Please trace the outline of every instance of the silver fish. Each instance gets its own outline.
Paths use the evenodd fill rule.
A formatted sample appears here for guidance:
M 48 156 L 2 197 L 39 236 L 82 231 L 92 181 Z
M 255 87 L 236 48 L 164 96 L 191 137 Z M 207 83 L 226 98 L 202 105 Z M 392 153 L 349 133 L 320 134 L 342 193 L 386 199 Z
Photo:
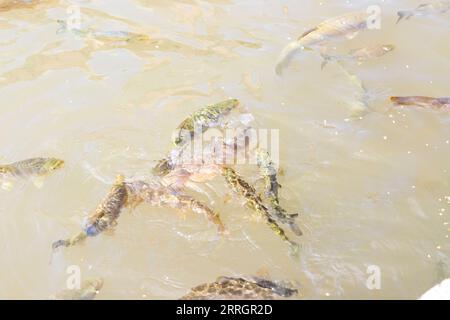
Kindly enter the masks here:
M 395 45 L 378 45 L 374 46 L 351 50 L 348 55 L 341 55 L 335 56 L 324 54 L 322 54 L 323 61 L 321 66 L 322 70 L 329 62 L 336 61 L 355 61 L 359 63 L 370 60 L 374 59 L 379 58 L 392 51 L 395 49 Z
M 282 51 L 276 63 L 276 72 L 279 76 L 285 67 L 287 67 L 295 54 L 300 51 L 305 50 L 311 50 L 314 46 L 321 45 L 328 41 L 341 38 L 353 39 L 359 31 L 367 28 L 367 23 L 370 16 L 367 12 L 361 11 L 363 12 L 353 12 L 324 21 L 315 27 L 307 31 L 296 40 L 287 45 Z
M 404 19 L 407 20 L 414 16 L 426 16 L 445 13 L 450 10 L 450 1 L 442 1 L 438 2 L 419 5 L 418 7 L 412 10 L 408 10 L 398 11 L 398 18 L 397 23 Z

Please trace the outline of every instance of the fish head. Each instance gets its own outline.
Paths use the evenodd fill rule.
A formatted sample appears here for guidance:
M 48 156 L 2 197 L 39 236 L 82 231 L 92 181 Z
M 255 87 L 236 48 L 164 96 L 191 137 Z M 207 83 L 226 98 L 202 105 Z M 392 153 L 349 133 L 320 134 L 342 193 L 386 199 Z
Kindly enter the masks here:
M 222 107 L 227 110 L 230 110 L 235 108 L 239 106 L 240 103 L 238 99 L 229 99 L 227 100 L 222 102 Z
M 160 160 L 152 170 L 152 173 L 155 175 L 160 176 L 164 176 L 168 174 L 173 168 L 173 166 L 168 158 L 163 158 L 165 159 Z
M 184 140 L 182 136 L 180 135 L 178 136 L 176 136 L 173 140 L 174 145 L 177 146 L 181 145 L 182 144 Z
M 44 165 L 44 166 L 49 172 L 52 171 L 62 168 L 64 166 L 65 162 L 62 160 L 54 158 L 49 158 L 51 159 L 48 159 Z
M 7 174 L 10 170 L 11 169 L 7 166 L 0 166 L 0 174 Z

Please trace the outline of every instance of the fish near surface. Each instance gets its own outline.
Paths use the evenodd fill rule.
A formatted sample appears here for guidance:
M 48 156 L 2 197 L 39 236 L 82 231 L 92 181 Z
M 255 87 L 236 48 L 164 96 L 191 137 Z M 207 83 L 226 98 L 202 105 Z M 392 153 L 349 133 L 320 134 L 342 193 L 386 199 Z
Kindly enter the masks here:
M 76 26 L 72 26 L 68 25 L 67 21 L 63 20 L 56 20 L 60 27 L 57 32 L 58 34 L 66 31 L 70 31 L 76 35 L 81 37 L 85 37 L 103 42 L 122 42 L 126 43 L 135 42 L 145 42 L 150 40 L 150 37 L 148 35 L 119 30 L 105 31 L 101 31 L 90 28 L 81 28 Z
M 329 62 L 334 61 L 355 61 L 359 63 L 370 60 L 379 58 L 394 50 L 396 46 L 392 45 L 377 45 L 375 46 L 367 47 L 350 51 L 348 55 L 339 56 L 335 56 L 324 54 L 322 56 L 324 60 L 321 67 L 323 69 Z
M 416 8 L 412 10 L 408 10 L 398 11 L 398 18 L 397 23 L 404 19 L 407 20 L 414 16 L 428 16 L 432 15 L 445 13 L 450 10 L 450 1 L 438 1 L 438 2 L 423 4 L 420 5 Z
M 204 107 L 192 114 L 177 127 L 173 141 L 176 146 L 179 146 L 189 141 L 193 138 L 196 129 L 201 129 L 202 133 L 211 128 L 220 125 L 220 119 L 231 112 L 231 111 L 239 106 L 239 100 L 235 99 L 230 99 L 215 104 Z
M 277 170 L 267 151 L 263 149 L 259 148 L 256 152 L 256 156 L 257 164 L 260 170 L 260 173 L 264 180 L 265 188 L 265 193 L 270 203 L 271 208 L 270 212 L 273 213 L 274 218 L 282 223 L 287 224 L 296 235 L 300 236 L 302 233 L 299 227 L 295 222 L 295 218 L 298 217 L 298 214 L 288 214 L 284 208 L 280 204 L 279 200 L 278 189 L 282 186 L 278 183 L 277 174 Z
M 417 106 L 425 108 L 432 108 L 437 109 L 446 108 L 450 107 L 450 97 L 444 97 L 438 98 L 422 96 L 406 96 L 402 97 L 398 96 L 394 96 L 389 99 L 396 105 L 399 106 Z
M 273 281 L 259 278 L 253 278 L 247 279 L 235 277 L 219 277 L 215 282 L 202 284 L 191 289 L 189 293 L 182 297 L 180 300 L 266 300 L 283 299 L 291 297 L 298 294 L 298 290 Z
M 117 219 L 119 218 L 122 208 L 129 205 L 128 198 L 128 191 L 123 175 L 118 175 L 115 182 L 107 196 L 101 202 L 93 213 L 87 217 L 84 229 L 72 238 L 65 240 L 59 240 L 53 243 L 52 247 L 55 249 L 61 246 L 69 247 L 70 246 L 74 246 L 88 237 L 96 236 L 106 230 L 112 228 L 117 225 Z
M 0 165 L 0 179 L 16 178 L 20 178 L 25 179 L 30 178 L 39 179 L 64 166 L 64 161 L 59 159 L 53 158 L 32 158 L 5 165 Z M 40 187 L 42 183 L 38 180 L 34 180 L 36 186 Z M 2 186 L 3 188 L 6 183 L 4 180 Z
M 34 158 L 20 161 L 11 164 L 5 165 L 0 165 L 0 175 L 8 175 L 16 177 L 20 177 L 41 176 L 49 174 L 53 171 L 63 167 L 64 161 L 59 159 L 53 158 Z
M 270 210 L 266 207 L 261 198 L 257 193 L 254 187 L 248 184 L 241 176 L 237 174 L 235 170 L 229 167 L 224 166 L 222 169 L 222 174 L 230 188 L 245 199 L 247 206 L 256 212 L 262 217 L 264 218 L 266 222 L 269 226 L 283 241 L 287 242 L 290 246 L 291 252 L 293 256 L 298 255 L 299 245 L 288 237 L 285 232 L 278 224 L 272 216 Z
M 82 283 L 80 289 L 67 289 L 60 292 L 49 298 L 59 300 L 92 300 L 96 297 L 103 286 L 103 280 L 100 278 L 91 279 L 86 281 Z
M 210 222 L 211 222 L 217 226 L 219 233 L 224 234 L 226 230 L 222 222 L 219 214 L 211 209 L 207 205 L 191 196 L 180 192 L 179 191 L 168 186 L 164 186 L 155 179 L 150 182 L 139 180 L 127 182 L 127 187 L 129 191 L 130 203 L 137 204 L 144 202 L 156 207 L 164 207 L 182 210 L 183 211 L 189 210 L 198 214 L 202 214 L 208 218 Z
M 301 35 L 297 40 L 290 43 L 283 49 L 277 60 L 275 70 L 278 75 L 281 75 L 283 71 L 289 64 L 297 52 L 308 49 L 312 49 L 314 46 L 321 45 L 331 40 L 335 40 L 343 38 L 351 39 L 355 37 L 358 32 L 367 28 L 367 23 L 370 16 L 367 12 L 362 11 L 360 12 L 354 12 L 339 16 L 325 21 Z

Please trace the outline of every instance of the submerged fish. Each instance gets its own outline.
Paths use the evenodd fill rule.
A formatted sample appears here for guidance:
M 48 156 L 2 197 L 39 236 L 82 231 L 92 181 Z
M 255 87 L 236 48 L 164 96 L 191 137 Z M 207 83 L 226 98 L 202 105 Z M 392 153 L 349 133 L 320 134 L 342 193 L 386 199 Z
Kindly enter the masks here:
M 274 218 L 282 223 L 287 224 L 294 233 L 299 236 L 303 234 L 295 222 L 295 218 L 298 217 L 298 214 L 288 214 L 285 209 L 279 204 L 278 188 L 282 186 L 278 183 L 277 174 L 277 170 L 267 151 L 263 149 L 259 148 L 256 152 L 256 156 L 257 164 L 260 170 L 260 173 L 264 180 L 265 186 L 265 194 L 269 201 L 271 209 L 270 212 L 273 214 Z
M 164 186 L 155 179 L 150 182 L 139 180 L 127 182 L 127 187 L 129 191 L 130 198 L 130 202 L 136 205 L 142 202 L 145 202 L 153 206 L 160 207 L 165 207 L 183 210 L 189 210 L 196 213 L 205 215 L 209 220 L 217 226 L 220 233 L 225 233 L 225 228 L 218 213 L 214 211 L 202 202 L 189 195 L 180 192 L 170 187 Z
M 422 96 L 408 96 L 402 97 L 394 96 L 389 99 L 396 105 L 403 106 L 417 106 L 427 108 L 436 108 L 438 109 L 446 107 L 450 107 L 450 97 L 445 97 L 437 98 Z
M 9 189 L 13 184 L 9 181 L 5 181 L 11 178 L 23 178 L 21 179 L 31 178 L 36 187 L 42 187 L 42 178 L 47 175 L 54 171 L 63 167 L 64 165 L 64 161 L 59 159 L 53 158 L 34 158 L 25 160 L 6 165 L 0 165 L 0 179 L 6 179 L 0 183 L 3 189 Z
M 291 248 L 293 255 L 296 255 L 298 253 L 299 245 L 295 242 L 289 239 L 289 238 L 281 227 L 277 223 L 272 216 L 270 210 L 266 207 L 261 198 L 257 193 L 254 187 L 248 184 L 241 176 L 237 174 L 235 170 L 229 167 L 224 166 L 222 169 L 222 174 L 225 178 L 226 181 L 233 191 L 242 196 L 246 201 L 247 206 L 256 212 L 265 219 L 266 222 L 269 226 L 281 239 L 289 244 Z
M 404 19 L 408 20 L 409 19 L 414 16 L 427 16 L 437 14 L 445 13 L 450 10 L 450 1 L 441 1 L 437 2 L 419 5 L 418 7 L 412 10 L 408 10 L 398 11 L 398 18 L 397 23 Z
M 379 58 L 392 51 L 395 49 L 395 45 L 377 45 L 375 46 L 367 47 L 359 49 L 351 50 L 348 55 L 330 56 L 332 55 L 322 54 L 324 60 L 321 66 L 322 70 L 330 61 L 355 61 L 359 63 L 373 59 Z
M 147 41 L 151 39 L 148 35 L 119 30 L 117 31 L 100 31 L 89 28 L 84 29 L 76 27 L 69 26 L 66 21 L 62 20 L 57 20 L 60 27 L 56 33 L 61 33 L 65 31 L 70 31 L 79 36 L 84 37 L 90 38 L 101 41 L 110 42 L 138 42 Z
M 48 174 L 55 170 L 62 168 L 64 164 L 64 161 L 59 159 L 53 158 L 33 158 L 25 160 L 6 165 L 0 165 L 0 177 L 4 176 L 8 176 L 19 177 L 24 178 L 32 176 L 43 176 Z
M 92 300 L 96 297 L 103 286 L 103 280 L 100 278 L 91 279 L 86 281 L 82 283 L 80 289 L 67 289 L 60 292 L 49 298 L 60 300 Z
M 280 75 L 285 67 L 287 67 L 295 54 L 302 50 L 309 50 L 318 45 L 321 45 L 328 41 L 341 38 L 353 39 L 359 31 L 367 28 L 367 22 L 370 16 L 367 12 L 360 11 L 362 12 L 353 12 L 324 21 L 315 27 L 307 31 L 296 40 L 287 45 L 282 51 L 276 62 L 276 73 Z
M 239 106 L 239 100 L 235 99 L 230 99 L 215 104 L 204 107 L 192 114 L 178 126 L 173 140 L 174 144 L 178 146 L 183 144 L 190 140 L 195 135 L 195 130 L 199 129 L 203 132 L 212 127 L 218 126 L 222 117 L 223 117 Z
M 182 297 L 180 300 L 268 300 L 288 298 L 298 294 L 298 290 L 286 284 L 260 278 L 254 277 L 248 279 L 235 277 L 219 277 L 215 282 L 202 284 L 191 289 L 189 293 Z
M 97 235 L 104 231 L 117 225 L 117 219 L 119 218 L 122 208 L 128 206 L 128 191 L 123 176 L 119 175 L 107 196 L 103 200 L 92 214 L 87 217 L 84 229 L 72 238 L 65 240 L 59 240 L 53 243 L 52 247 L 55 249 L 61 246 L 69 247 L 77 244 L 88 237 L 92 237 Z

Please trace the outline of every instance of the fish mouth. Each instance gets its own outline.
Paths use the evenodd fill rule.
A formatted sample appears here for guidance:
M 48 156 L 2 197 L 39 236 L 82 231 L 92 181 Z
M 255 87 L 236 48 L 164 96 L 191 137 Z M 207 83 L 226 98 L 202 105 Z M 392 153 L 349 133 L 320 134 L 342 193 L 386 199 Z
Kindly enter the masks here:
M 51 169 L 54 170 L 59 169 L 63 167 L 64 167 L 65 163 L 64 160 L 57 159 L 53 159 L 51 163 Z

